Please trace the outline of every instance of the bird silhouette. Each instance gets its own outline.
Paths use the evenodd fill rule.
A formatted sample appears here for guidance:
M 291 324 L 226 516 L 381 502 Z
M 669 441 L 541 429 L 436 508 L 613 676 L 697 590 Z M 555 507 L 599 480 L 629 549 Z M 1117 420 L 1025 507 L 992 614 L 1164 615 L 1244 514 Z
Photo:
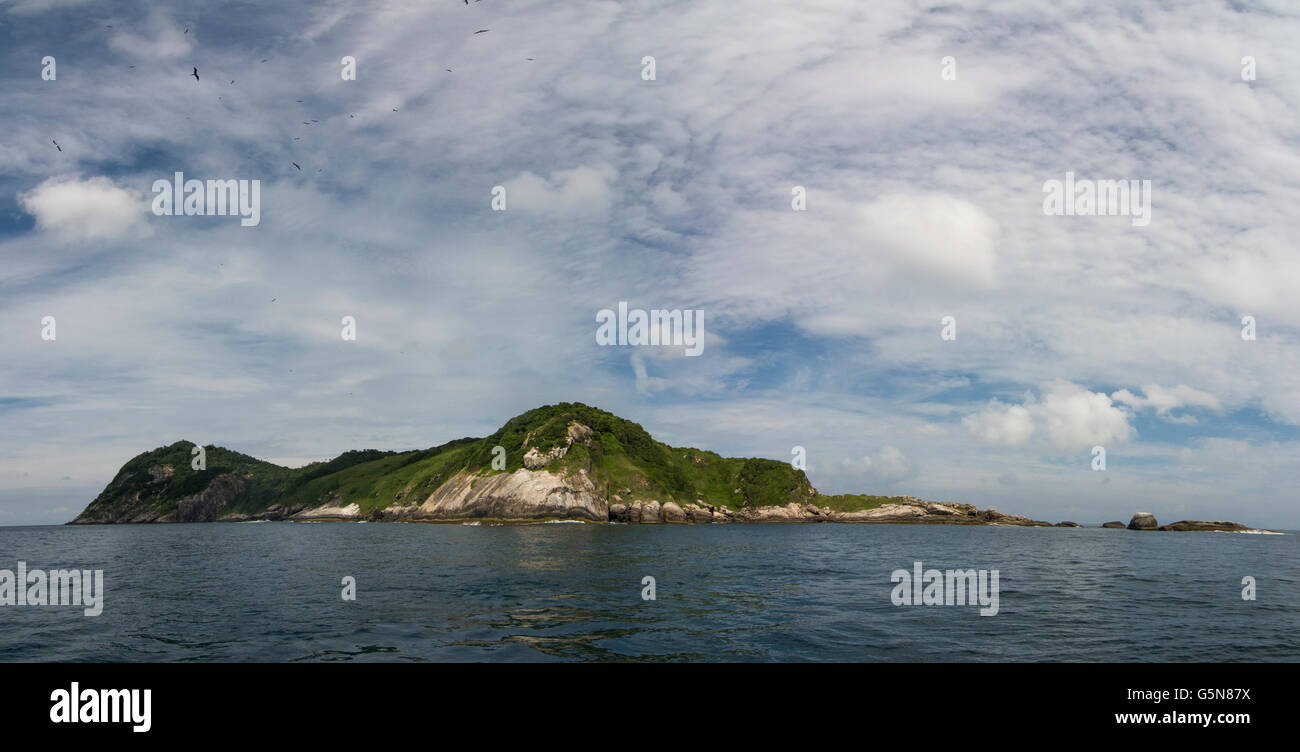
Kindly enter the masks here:
M 61 146 L 57 144 L 57 141 L 52 140 L 52 142 L 60 152 L 62 151 Z
M 192 75 L 196 78 L 196 82 L 197 81 L 201 80 L 197 71 L 197 67 L 193 67 L 193 71 Z
M 301 167 L 298 163 L 294 162 L 291 163 L 297 168 L 297 169 L 301 171 L 302 168 Z
M 475 34 L 479 34 L 484 33 L 490 31 L 489 29 L 482 29 L 477 31 L 476 30 Z
M 189 29 L 186 27 L 183 33 L 184 34 L 188 34 Z

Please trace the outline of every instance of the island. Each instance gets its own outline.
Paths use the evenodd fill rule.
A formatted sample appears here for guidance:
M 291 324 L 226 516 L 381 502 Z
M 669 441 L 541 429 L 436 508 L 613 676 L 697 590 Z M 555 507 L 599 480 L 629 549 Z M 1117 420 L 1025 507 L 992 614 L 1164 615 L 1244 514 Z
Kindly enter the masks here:
M 422 451 L 353 450 L 326 461 L 290 469 L 224 448 L 181 441 L 140 454 L 126 463 L 102 492 L 70 524 L 104 524 L 278 520 L 301 521 L 510 522 L 565 520 L 604 523 L 648 524 L 810 522 L 946 524 L 1052 527 L 1050 523 L 961 503 L 922 500 L 914 497 L 818 493 L 803 471 L 785 462 L 759 458 L 727 458 L 703 449 L 673 447 L 653 439 L 639 424 L 579 402 L 538 407 L 513 418 L 487 438 L 462 438 Z

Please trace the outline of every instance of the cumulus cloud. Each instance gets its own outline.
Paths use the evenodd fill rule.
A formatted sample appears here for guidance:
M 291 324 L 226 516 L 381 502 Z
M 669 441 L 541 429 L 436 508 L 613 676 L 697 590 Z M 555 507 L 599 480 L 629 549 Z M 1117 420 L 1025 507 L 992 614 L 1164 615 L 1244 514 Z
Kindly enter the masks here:
M 95 241 L 112 240 L 126 235 L 143 217 L 148 205 L 130 191 L 119 187 L 106 177 L 95 177 L 90 179 L 66 178 L 50 178 L 19 197 L 20 203 L 27 212 L 36 218 L 37 227 L 62 242 Z
M 962 422 L 974 436 L 989 444 L 1004 446 L 1018 446 L 1024 444 L 1035 431 L 1033 416 L 1027 407 L 1020 405 L 1005 405 L 995 399 L 978 412 L 964 417 Z
M 1005 446 L 1018 446 L 1026 443 L 1036 434 L 1042 436 L 1048 445 L 1059 451 L 1068 451 L 1130 440 L 1137 432 L 1129 423 L 1129 414 L 1113 403 L 1111 398 L 1102 392 L 1093 392 L 1073 383 L 1058 381 L 1044 385 L 1041 396 L 1028 395 L 1023 405 L 1004 405 L 995 400 L 981 410 L 965 417 L 963 421 L 971 434 L 988 443 Z

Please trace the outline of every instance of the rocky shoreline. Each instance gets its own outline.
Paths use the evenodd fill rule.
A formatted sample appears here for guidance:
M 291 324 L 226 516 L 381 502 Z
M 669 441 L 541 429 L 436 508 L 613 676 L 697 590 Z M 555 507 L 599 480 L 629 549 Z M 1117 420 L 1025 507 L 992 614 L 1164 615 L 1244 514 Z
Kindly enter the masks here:
M 783 506 L 750 507 L 737 510 L 701 503 L 681 505 L 674 502 L 642 501 L 609 505 L 605 519 L 570 506 L 566 514 L 527 514 L 507 503 L 491 505 L 461 516 L 413 508 L 391 508 L 362 515 L 357 505 L 288 509 L 278 506 L 256 515 L 227 514 L 213 520 L 232 522 L 255 521 L 364 521 L 454 523 L 484 522 L 499 524 L 563 521 L 628 524 L 828 523 L 986 525 L 1081 528 L 1086 526 L 1070 521 L 1051 523 L 959 503 L 928 501 L 912 497 L 901 497 L 899 502 L 861 511 L 837 512 L 825 506 L 794 503 Z M 1235 522 L 1184 520 L 1166 525 L 1146 526 L 1155 518 L 1146 513 L 1137 513 L 1127 526 L 1121 522 L 1108 522 L 1099 527 L 1135 530 L 1247 532 L 1253 529 Z

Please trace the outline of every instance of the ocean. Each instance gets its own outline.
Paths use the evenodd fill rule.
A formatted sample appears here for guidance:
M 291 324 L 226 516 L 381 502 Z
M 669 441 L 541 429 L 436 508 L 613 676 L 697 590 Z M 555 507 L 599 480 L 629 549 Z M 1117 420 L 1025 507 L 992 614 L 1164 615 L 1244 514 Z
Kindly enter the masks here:
M 955 661 L 963 662 L 1300 661 L 1300 546 L 1295 535 L 974 526 L 814 524 L 651 525 L 523 524 L 259 523 L 0 527 L 0 569 L 101 569 L 104 573 L 103 613 L 91 617 L 75 606 L 0 605 L 0 661 L 229 662 L 260 661 Z M 975 605 L 895 605 L 894 570 L 913 571 L 918 561 L 924 569 L 997 571 L 997 613 L 986 617 Z M 355 580 L 355 600 L 343 599 L 345 576 Z M 1254 600 L 1243 600 L 1245 577 L 1254 577 Z

